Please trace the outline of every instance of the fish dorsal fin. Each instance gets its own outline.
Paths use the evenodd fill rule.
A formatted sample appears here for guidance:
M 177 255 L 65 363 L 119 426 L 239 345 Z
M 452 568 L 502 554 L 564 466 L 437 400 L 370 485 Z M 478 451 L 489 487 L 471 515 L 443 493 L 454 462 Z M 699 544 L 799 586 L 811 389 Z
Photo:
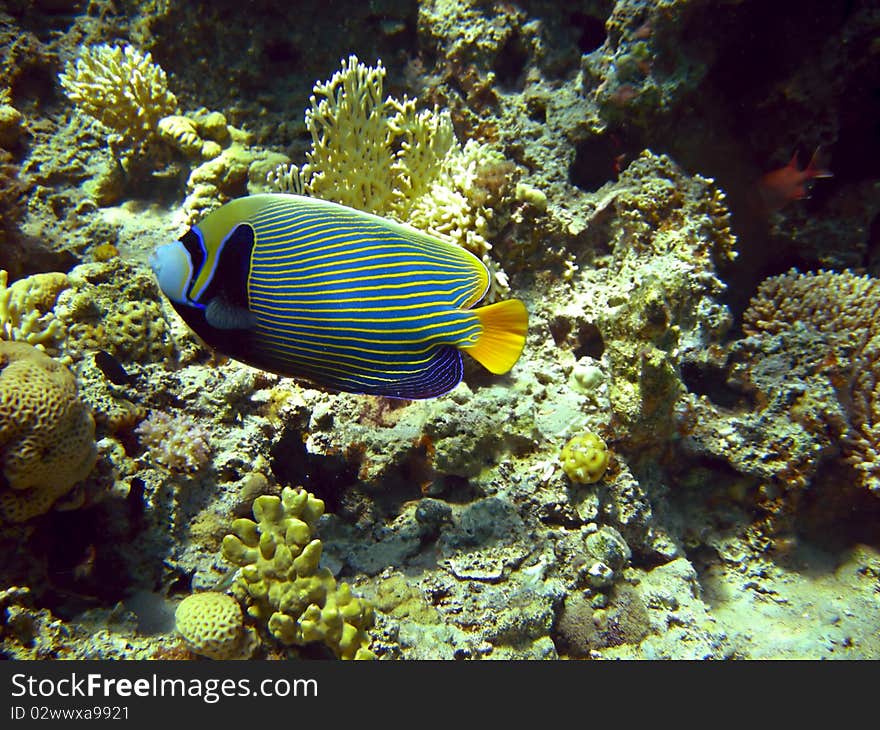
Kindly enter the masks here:
M 475 344 L 461 348 L 494 374 L 502 374 L 508 372 L 519 358 L 524 347 L 528 324 L 528 313 L 525 306 L 520 300 L 510 299 L 472 310 L 484 329 Z

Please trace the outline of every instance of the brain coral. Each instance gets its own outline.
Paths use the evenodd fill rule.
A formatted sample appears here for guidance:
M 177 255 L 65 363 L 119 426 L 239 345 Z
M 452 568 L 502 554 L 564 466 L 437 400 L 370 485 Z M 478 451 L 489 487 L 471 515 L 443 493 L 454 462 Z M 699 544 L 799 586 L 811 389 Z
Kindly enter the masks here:
M 0 466 L 2 473 L 0 484 L 0 522 L 21 522 L 48 511 L 58 498 L 70 491 L 74 485 L 88 475 L 97 459 L 93 418 L 84 403 L 79 399 L 75 377 L 65 366 L 26 343 L 0 342 Z
M 190 649 L 196 654 L 217 660 L 240 659 L 249 658 L 258 642 L 254 630 L 244 626 L 242 610 L 236 600 L 224 593 L 209 591 L 187 596 L 179 605 L 175 613 L 176 629 Z

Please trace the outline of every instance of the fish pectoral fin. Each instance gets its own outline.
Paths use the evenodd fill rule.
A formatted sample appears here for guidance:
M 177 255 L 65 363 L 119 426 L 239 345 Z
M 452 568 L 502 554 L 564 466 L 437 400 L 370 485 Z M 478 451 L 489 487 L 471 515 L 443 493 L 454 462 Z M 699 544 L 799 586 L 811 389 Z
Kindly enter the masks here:
M 205 310 L 205 319 L 209 325 L 217 329 L 226 330 L 241 330 L 252 329 L 256 324 L 256 317 L 250 310 L 235 304 L 222 296 L 216 296 L 209 302 Z
M 471 310 L 479 319 L 483 330 L 475 344 L 460 347 L 494 374 L 502 374 L 508 372 L 520 357 L 524 347 L 528 324 L 528 313 L 525 306 L 520 300 L 512 299 Z

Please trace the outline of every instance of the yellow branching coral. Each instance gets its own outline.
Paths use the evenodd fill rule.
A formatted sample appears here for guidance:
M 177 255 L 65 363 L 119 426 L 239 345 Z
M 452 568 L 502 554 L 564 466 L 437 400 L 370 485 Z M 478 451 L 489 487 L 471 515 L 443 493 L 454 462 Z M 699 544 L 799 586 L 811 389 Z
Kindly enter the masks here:
M 383 97 L 383 80 L 386 72 L 380 61 L 376 68 L 366 67 L 352 55 L 327 83 L 316 83 L 305 118 L 306 125 L 312 136 L 312 149 L 307 155 L 307 163 L 301 170 L 305 189 L 309 194 L 364 210 L 383 212 L 391 208 L 394 198 L 394 153 L 392 146 L 394 133 L 388 122 L 387 105 Z
M 152 61 L 151 53 L 144 54 L 130 45 L 118 46 L 103 44 L 82 50 L 75 62 L 69 62 L 58 78 L 67 95 L 81 111 L 99 121 L 119 135 L 118 145 L 135 149 L 156 135 L 159 120 L 177 111 L 177 99 L 167 88 L 166 73 Z
M 844 458 L 855 469 L 860 485 L 880 495 L 880 280 L 867 276 L 857 276 L 849 271 L 839 272 L 824 271 L 802 274 L 793 269 L 789 273 L 764 280 L 743 316 L 743 330 L 750 336 L 784 335 L 795 328 L 807 328 L 819 338 L 823 345 L 801 355 L 815 360 L 815 368 L 829 378 L 848 417 L 848 423 L 835 425 L 842 432 L 840 437 Z
M 449 112 L 430 110 L 417 111 L 415 100 L 383 98 L 384 67 L 379 61 L 376 67 L 367 67 L 352 55 L 328 82 L 316 84 L 304 121 L 312 136 L 312 146 L 304 166 L 280 166 L 269 175 L 269 184 L 277 189 L 321 198 L 402 221 L 454 242 L 479 256 L 493 273 L 492 296 L 507 289 L 507 280 L 499 265 L 489 258 L 489 223 L 492 218 L 492 205 L 481 179 L 502 165 L 508 174 L 514 169 L 493 149 L 472 139 L 464 147 L 456 140 Z
M 248 614 L 266 625 L 270 633 L 283 644 L 302 645 L 313 642 L 323 642 L 341 659 L 371 659 L 368 631 L 373 622 L 373 609 L 364 600 L 354 596 L 347 584 L 338 584 L 329 569 L 319 567 L 322 548 L 321 541 L 312 537 L 317 521 L 324 512 L 324 503 L 305 490 L 286 487 L 280 497 L 265 495 L 254 500 L 253 513 L 255 520 L 239 519 L 232 523 L 233 534 L 224 538 L 222 552 L 227 561 L 242 567 L 234 589 L 240 600 L 248 605 Z

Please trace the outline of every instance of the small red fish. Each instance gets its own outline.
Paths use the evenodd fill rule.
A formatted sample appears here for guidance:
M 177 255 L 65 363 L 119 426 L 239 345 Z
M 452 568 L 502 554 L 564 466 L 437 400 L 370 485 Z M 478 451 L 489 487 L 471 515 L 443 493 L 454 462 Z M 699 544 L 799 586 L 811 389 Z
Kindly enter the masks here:
M 758 190 L 764 205 L 768 212 L 778 211 L 791 201 L 808 198 L 808 184 L 812 179 L 832 177 L 832 172 L 817 166 L 818 147 L 806 167 L 802 169 L 799 168 L 797 151 L 795 152 L 790 161 L 786 166 L 772 171 L 761 177 L 757 184 Z

